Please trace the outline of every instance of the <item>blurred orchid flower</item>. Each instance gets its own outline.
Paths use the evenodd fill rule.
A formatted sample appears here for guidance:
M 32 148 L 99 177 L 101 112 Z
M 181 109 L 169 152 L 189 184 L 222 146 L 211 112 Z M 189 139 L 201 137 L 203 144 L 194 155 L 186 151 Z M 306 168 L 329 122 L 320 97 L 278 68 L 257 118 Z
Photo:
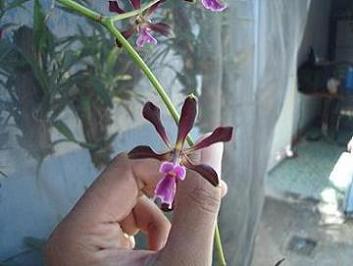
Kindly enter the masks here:
M 214 12 L 220 12 L 226 9 L 227 7 L 227 5 L 220 0 L 201 0 L 202 5 L 207 9 Z M 183 1 L 194 3 L 197 1 L 195 0 L 185 0 Z
M 194 124 L 197 113 L 197 99 L 193 96 L 188 96 L 183 104 L 180 118 L 178 126 L 178 130 L 176 144 L 172 145 L 166 133 L 166 131 L 161 121 L 160 113 L 160 109 L 151 102 L 147 102 L 143 109 L 143 115 L 145 119 L 152 123 L 158 133 L 163 141 L 167 146 L 169 150 L 165 153 L 159 154 L 155 152 L 148 146 L 137 146 L 128 153 L 130 159 L 136 159 L 153 158 L 163 162 L 160 167 L 160 171 L 164 176 L 158 183 L 155 190 L 155 199 L 159 198 L 162 204 L 167 205 L 171 210 L 176 190 L 176 183 L 185 179 L 186 173 L 186 168 L 193 170 L 197 172 L 214 186 L 219 185 L 219 179 L 214 169 L 207 165 L 203 164 L 194 164 L 189 156 L 197 150 L 207 147 L 218 142 L 226 142 L 232 139 L 233 127 L 219 127 L 208 136 L 193 146 L 186 148 L 184 147 L 185 141 Z
M 137 47 L 142 48 L 146 44 L 157 44 L 157 40 L 152 34 L 152 32 L 156 32 L 168 37 L 170 33 L 170 29 L 169 25 L 161 22 L 157 23 L 152 23 L 150 18 L 152 15 L 165 0 L 160 0 L 140 14 L 135 17 L 134 22 L 128 29 L 122 32 L 123 36 L 127 39 L 131 37 L 136 31 L 138 35 L 136 42 Z M 120 7 L 118 0 L 113 1 L 109 1 L 109 11 L 121 14 L 128 12 Z M 141 0 L 130 0 L 132 7 L 137 10 L 141 8 Z
M 227 8 L 227 5 L 220 0 L 201 0 L 201 2 L 205 8 L 211 11 L 216 12 L 221 12 Z

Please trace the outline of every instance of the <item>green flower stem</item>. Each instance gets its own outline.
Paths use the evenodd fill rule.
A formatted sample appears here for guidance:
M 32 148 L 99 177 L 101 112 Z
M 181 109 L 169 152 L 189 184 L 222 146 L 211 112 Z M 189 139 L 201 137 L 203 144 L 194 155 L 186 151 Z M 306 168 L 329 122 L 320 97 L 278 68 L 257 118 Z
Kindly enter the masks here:
M 180 117 L 173 103 L 163 87 L 157 78 L 148 66 L 133 47 L 131 45 L 123 36 L 113 23 L 116 21 L 118 16 L 112 18 L 103 16 L 79 4 L 72 0 L 59 0 L 57 1 L 74 11 L 105 26 L 110 33 L 116 38 L 121 45 L 128 53 L 131 58 L 139 67 L 150 81 L 154 88 L 157 92 L 161 98 L 176 123 L 178 123 Z M 215 243 L 215 250 L 219 264 L 221 266 L 225 266 L 226 264 L 222 246 L 220 234 L 219 229 L 217 224 L 216 226 L 214 239 Z M 189 145 L 192 146 L 194 141 L 188 136 L 187 140 Z M 138 15 L 142 10 L 136 10 Z M 151 7 L 156 1 L 151 2 Z M 148 8 L 148 5 L 142 8 Z M 121 17 L 118 19 L 122 19 Z
M 142 13 L 146 10 L 151 7 L 155 4 L 161 0 L 155 0 L 143 6 L 139 9 L 128 12 L 121 14 L 116 15 L 111 17 L 111 19 L 114 23 L 116 21 L 125 19 L 133 17 Z
M 227 264 L 225 258 L 225 256 L 223 250 L 221 237 L 219 228 L 218 223 L 216 223 L 214 239 L 215 252 L 217 256 L 218 264 L 220 266 L 226 266 Z
M 159 81 L 150 69 L 137 52 L 116 28 L 113 21 L 109 18 L 104 18 L 102 23 L 113 35 L 118 41 L 121 45 L 127 51 L 131 58 L 139 67 L 150 81 L 157 92 L 160 96 L 174 120 L 177 122 L 179 121 L 179 115 L 171 100 L 167 94 L 163 87 Z
M 102 19 L 102 15 L 88 8 L 87 8 L 72 0 L 57 0 L 58 2 L 62 4 L 66 7 L 88 18 L 98 22 Z

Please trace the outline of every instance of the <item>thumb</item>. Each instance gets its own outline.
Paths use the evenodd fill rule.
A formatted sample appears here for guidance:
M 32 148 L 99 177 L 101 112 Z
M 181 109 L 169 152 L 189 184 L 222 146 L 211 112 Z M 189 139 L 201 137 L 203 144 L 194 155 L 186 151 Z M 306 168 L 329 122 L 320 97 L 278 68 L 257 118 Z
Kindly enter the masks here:
M 211 265 L 212 259 L 213 240 L 218 211 L 220 206 L 222 190 L 221 186 L 215 187 L 194 171 L 188 170 L 186 179 L 178 184 L 178 188 L 176 196 L 174 215 L 171 229 L 167 243 L 160 257 L 161 261 L 165 259 L 168 265 Z M 200 162 L 211 166 L 220 176 L 223 151 L 223 143 L 218 143 L 202 150 L 200 158 Z

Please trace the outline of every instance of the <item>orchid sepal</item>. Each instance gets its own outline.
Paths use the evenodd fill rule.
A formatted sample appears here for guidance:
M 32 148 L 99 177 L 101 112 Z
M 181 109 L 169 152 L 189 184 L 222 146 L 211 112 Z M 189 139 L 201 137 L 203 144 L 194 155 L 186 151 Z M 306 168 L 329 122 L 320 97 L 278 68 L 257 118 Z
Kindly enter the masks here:
M 169 148 L 171 148 L 171 144 L 167 134 L 164 126 L 161 120 L 160 109 L 155 105 L 151 102 L 148 102 L 144 105 L 142 113 L 144 118 L 152 124 L 161 138 L 168 147 Z
M 120 7 L 118 2 L 116 1 L 109 1 L 109 10 L 110 12 L 114 12 L 120 14 L 122 14 L 126 12 L 125 10 L 124 10 Z
M 233 133 L 233 127 L 218 127 L 208 136 L 203 139 L 199 142 L 189 148 L 183 151 L 187 154 L 191 152 L 205 148 L 216 143 L 223 142 L 227 142 L 231 140 Z
M 136 9 L 139 9 L 141 6 L 141 1 L 139 0 L 130 0 L 131 5 Z
M 219 185 L 219 178 L 217 173 L 211 166 L 204 164 L 193 164 L 190 160 L 186 160 L 183 164 L 188 169 L 196 172 L 202 177 L 206 180 L 212 185 L 216 187 Z
M 165 153 L 159 154 L 154 151 L 151 147 L 143 145 L 139 146 L 138 146 L 132 149 L 128 154 L 129 159 L 146 159 L 150 158 L 152 159 L 156 159 L 160 161 L 169 161 L 172 159 L 173 153 L 170 151 Z
M 185 140 L 189 133 L 193 127 L 196 118 L 197 112 L 197 98 L 193 95 L 189 95 L 185 100 L 183 105 L 182 108 L 180 117 L 178 125 L 178 131 L 176 143 L 176 148 L 177 150 L 181 150 L 184 145 Z

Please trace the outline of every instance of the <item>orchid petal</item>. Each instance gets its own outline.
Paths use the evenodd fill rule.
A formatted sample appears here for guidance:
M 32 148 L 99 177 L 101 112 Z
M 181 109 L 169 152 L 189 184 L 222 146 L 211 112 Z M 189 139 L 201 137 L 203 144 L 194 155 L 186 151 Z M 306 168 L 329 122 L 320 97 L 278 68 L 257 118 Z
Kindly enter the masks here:
M 146 27 L 141 27 L 139 31 L 138 32 L 138 37 L 136 41 L 136 45 L 140 48 L 141 48 L 146 44 L 152 44 L 156 45 L 157 43 L 157 39 L 154 38 L 150 32 L 152 30 Z
M 209 146 L 215 143 L 220 142 L 227 142 L 231 140 L 233 132 L 233 127 L 218 127 L 213 131 L 211 135 L 207 136 L 206 138 L 202 140 L 198 143 L 191 147 L 190 149 L 186 150 L 186 152 L 193 151 L 208 147 Z
M 147 102 L 144 106 L 143 111 L 143 117 L 154 125 L 155 128 L 158 133 L 167 146 L 170 147 L 170 142 L 165 129 L 161 121 L 160 113 L 160 109 L 151 102 Z
M 109 10 L 110 12 L 114 12 L 120 14 L 126 13 L 123 9 L 119 7 L 119 5 L 117 1 L 109 1 Z
M 183 145 L 188 134 L 191 130 L 193 126 L 197 113 L 197 102 L 196 97 L 192 96 L 188 96 L 185 101 L 183 105 L 179 122 L 178 127 L 178 132 L 176 144 L 176 148 L 180 150 L 182 149 Z
M 174 163 L 167 161 L 166 162 L 162 162 L 161 166 L 160 167 L 159 172 L 162 173 L 167 174 L 174 169 Z
M 162 154 L 159 154 L 155 152 L 148 146 L 137 146 L 128 153 L 128 157 L 131 159 L 144 159 L 149 158 L 156 159 L 160 161 L 168 161 L 170 160 L 172 155 L 171 152 L 167 152 Z
M 130 0 L 131 3 L 135 10 L 136 9 L 140 9 L 141 5 L 141 1 L 139 0 Z
M 129 29 L 122 32 L 121 33 L 125 39 L 127 39 L 131 37 L 134 32 L 135 31 L 133 27 L 130 27 Z
M 209 10 L 215 12 L 220 12 L 226 9 L 227 7 L 227 5 L 221 2 L 223 1 L 220 0 L 203 0 L 201 1 L 204 7 Z
M 173 171 L 175 174 L 176 178 L 177 178 L 181 181 L 183 181 L 185 179 L 186 175 L 186 170 L 184 166 L 179 165 L 175 165 Z
M 151 23 L 149 24 L 149 28 L 153 31 L 157 32 L 165 36 L 169 36 L 171 31 L 171 29 L 169 25 L 165 23 L 159 22 L 161 23 Z
M 205 164 L 201 164 L 195 165 L 193 164 L 188 160 L 182 164 L 186 165 L 185 166 L 185 167 L 198 173 L 199 174 L 208 181 L 214 186 L 218 186 L 219 184 L 219 178 L 215 170 L 211 167 Z

